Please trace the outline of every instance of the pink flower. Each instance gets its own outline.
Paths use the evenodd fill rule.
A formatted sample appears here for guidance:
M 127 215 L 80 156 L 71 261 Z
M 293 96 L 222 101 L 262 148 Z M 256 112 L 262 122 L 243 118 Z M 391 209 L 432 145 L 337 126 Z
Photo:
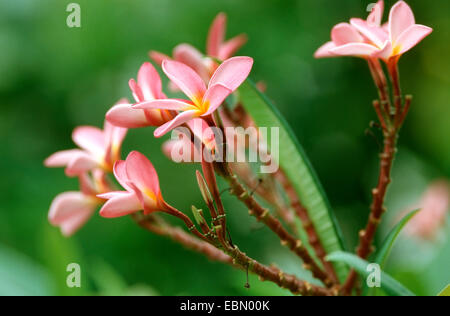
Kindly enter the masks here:
M 136 128 L 150 126 L 158 126 L 163 124 L 173 118 L 171 114 L 167 111 L 158 109 L 148 110 L 135 109 L 126 101 L 117 104 L 108 111 L 106 115 L 106 120 L 116 126 L 128 128 Z M 140 67 L 137 78 L 137 83 L 134 79 L 130 79 L 129 84 L 130 88 L 137 103 L 159 99 L 165 99 L 166 95 L 162 91 L 162 87 L 161 80 L 158 73 L 151 63 L 147 62 Z
M 103 201 L 95 195 L 109 190 L 109 187 L 105 187 L 106 181 L 103 172 L 97 170 L 94 174 L 94 179 L 97 183 L 93 183 L 91 178 L 85 173 L 79 175 L 79 178 L 81 190 L 61 193 L 54 199 L 51 205 L 48 217 L 51 224 L 60 227 L 61 231 L 64 236 L 71 236 L 85 224 L 94 213 L 97 207 L 103 203 Z
M 416 24 L 412 10 L 404 1 L 399 1 L 392 7 L 389 18 L 389 22 L 385 25 L 381 25 L 384 7 L 384 2 L 380 0 L 374 7 L 366 21 L 358 18 L 352 18 L 349 23 L 340 23 L 333 28 L 331 34 L 332 41 L 325 44 L 316 51 L 315 56 L 317 58 L 341 56 L 355 56 L 365 58 L 380 58 L 387 62 L 390 58 L 399 56 L 406 52 L 419 43 L 425 37 L 432 32 L 432 29 L 426 26 Z
M 206 50 L 208 55 L 212 57 L 216 58 L 220 60 L 225 60 L 233 56 L 234 53 L 247 42 L 247 36 L 244 34 L 239 35 L 225 42 L 226 24 L 226 17 L 225 13 L 219 13 L 214 20 L 210 28 L 207 41 L 207 46 Z
M 240 47 L 246 43 L 247 39 L 246 35 L 242 34 L 235 37 L 225 42 L 224 40 L 226 29 L 226 15 L 223 13 L 219 13 L 214 20 L 209 31 L 206 50 L 208 57 L 194 47 L 184 43 L 176 46 L 173 51 L 173 58 L 156 51 L 150 51 L 149 56 L 157 64 L 162 65 L 164 60 L 174 60 L 185 64 L 194 70 L 204 81 L 207 84 L 214 72 L 218 68 L 218 63 L 211 58 L 212 57 L 221 60 L 225 60 L 233 56 L 233 55 Z M 179 90 L 177 86 L 171 82 L 170 88 L 173 92 Z
M 415 17 L 410 7 L 403 1 L 398 1 L 393 7 L 390 12 L 388 28 L 389 32 L 389 40 L 385 43 L 381 52 L 376 55 L 384 60 L 389 60 L 390 58 L 400 56 L 415 46 L 432 32 L 432 28 L 415 23 Z
M 65 171 L 68 176 L 76 176 L 89 171 L 99 168 L 107 171 L 111 171 L 114 164 L 120 157 L 121 146 L 124 138 L 127 132 L 127 128 L 115 127 L 107 121 L 105 121 L 104 130 L 90 126 L 85 126 L 77 127 L 73 132 L 72 136 L 73 140 L 81 149 L 74 149 L 57 152 L 46 159 L 44 163 L 46 167 L 66 167 Z
M 113 218 L 128 215 L 143 210 L 147 214 L 157 211 L 165 211 L 167 203 L 163 200 L 160 190 L 158 176 L 151 162 L 143 155 L 136 151 L 132 151 L 128 156 L 125 161 L 121 160 L 116 162 L 114 169 L 114 174 L 117 180 L 126 191 L 115 191 L 98 195 L 98 197 L 108 200 L 100 210 L 100 215 L 109 218 Z
M 214 73 L 207 87 L 201 78 L 193 69 L 182 63 L 174 61 L 165 60 L 163 63 L 163 70 L 166 74 L 191 100 L 169 99 L 165 99 L 143 102 L 133 106 L 138 109 L 160 109 L 177 111 L 181 111 L 174 119 L 164 124 L 155 130 L 154 137 L 160 137 L 175 128 L 187 122 L 196 117 L 205 117 L 210 115 L 220 106 L 227 96 L 228 96 L 238 88 L 250 73 L 253 63 L 253 59 L 249 57 L 233 57 L 223 62 Z
M 410 221 L 407 226 L 406 232 L 411 235 L 427 239 L 434 239 L 440 228 L 444 226 L 450 205 L 450 187 L 446 180 L 440 180 L 431 184 L 430 186 L 424 194 L 422 198 L 419 206 L 421 209 Z

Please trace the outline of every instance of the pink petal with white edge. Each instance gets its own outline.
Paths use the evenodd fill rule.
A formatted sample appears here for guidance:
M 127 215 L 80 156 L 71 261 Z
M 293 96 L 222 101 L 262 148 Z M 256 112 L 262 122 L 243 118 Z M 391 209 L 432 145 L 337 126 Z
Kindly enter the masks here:
M 183 111 L 188 109 L 192 109 L 193 105 L 187 101 L 183 100 L 173 99 L 160 99 L 158 100 L 147 101 L 139 103 L 138 103 L 133 106 L 134 109 L 150 109 L 148 110 L 160 109 L 180 111 Z
M 165 54 L 155 51 L 150 51 L 149 53 L 149 57 L 157 64 L 160 66 L 161 66 L 163 61 L 166 60 L 172 60 L 172 58 Z
M 314 56 L 316 58 L 321 58 L 336 57 L 336 55 L 331 53 L 330 50 L 337 47 L 336 46 L 332 41 L 330 41 L 321 46 L 315 53 Z
M 108 201 L 104 204 L 100 211 L 100 216 L 107 218 L 114 218 L 128 215 L 134 213 L 143 209 L 143 208 L 137 196 L 134 192 L 128 192 L 121 191 L 117 192 L 112 192 L 108 194 L 99 195 L 100 198 L 104 198 L 109 197 Z
M 333 54 L 344 56 L 368 57 L 379 51 L 379 49 L 374 46 L 369 44 L 359 43 L 352 43 L 341 46 L 339 46 L 329 51 Z
M 247 41 L 248 39 L 246 35 L 245 34 L 241 34 L 225 42 L 220 48 L 219 55 L 219 59 L 221 60 L 225 60 L 229 58 L 235 54 Z
M 163 70 L 172 82 L 174 82 L 191 100 L 195 102 L 199 97 L 203 96 L 204 92 L 206 91 L 206 87 L 204 82 L 201 78 L 193 69 L 186 65 L 182 63 L 174 61 L 165 60 L 162 65 Z
M 150 100 L 162 98 L 165 98 L 165 96 L 162 92 L 162 85 L 160 77 L 158 73 L 152 64 L 148 62 L 146 62 L 140 67 L 137 78 L 137 82 L 143 94 L 144 100 Z
M 411 9 L 408 4 L 403 1 L 398 1 L 392 8 L 390 12 L 389 21 L 389 27 L 391 39 L 392 43 L 396 43 L 399 36 L 411 26 L 415 24 L 415 20 L 414 15 Z
M 132 104 L 120 104 L 112 107 L 106 114 L 106 120 L 114 125 L 126 128 L 137 128 L 149 126 L 149 124 L 147 121 L 146 116 L 143 110 L 133 108 Z
M 423 25 L 419 25 L 415 24 L 409 28 L 398 37 L 396 44 L 401 48 L 399 54 L 403 54 L 415 46 L 433 31 L 433 29 L 429 27 Z
M 331 32 L 331 38 L 335 45 L 337 46 L 344 45 L 350 43 L 354 43 L 363 42 L 363 38 L 353 26 L 347 23 L 341 23 L 335 26 L 334 26 Z
M 388 38 L 388 33 L 381 28 L 377 26 L 371 26 L 365 21 L 361 19 L 357 18 L 352 18 L 350 21 L 351 25 L 355 27 L 358 31 L 373 43 L 379 47 L 381 47 Z
M 226 21 L 226 15 L 221 12 L 215 18 L 210 28 L 207 40 L 207 55 L 214 57 L 219 57 L 220 49 L 225 37 Z
M 85 172 L 91 171 L 92 169 L 100 167 L 99 162 L 91 155 L 85 152 L 80 152 L 74 159 L 70 161 L 65 170 L 66 175 L 70 177 L 79 175 Z
M 72 136 L 73 140 L 80 148 L 84 149 L 97 156 L 100 156 L 104 154 L 106 144 L 105 143 L 105 137 L 104 132 L 100 129 L 96 127 L 88 126 L 81 126 L 74 129 Z
M 90 216 L 94 211 L 97 204 L 95 202 L 92 198 L 88 197 L 80 192 L 64 192 L 55 197 L 55 198 L 52 202 L 48 216 L 49 220 L 51 224 L 57 226 L 62 224 L 71 218 L 82 214 L 86 217 Z
M 145 192 L 149 190 L 157 197 L 160 193 L 159 181 L 157 173 L 152 164 L 144 155 L 136 151 L 132 151 L 128 156 L 126 160 L 126 171 L 129 179 L 141 192 Z
M 219 83 L 218 83 L 208 88 L 208 89 L 205 94 L 203 100 L 203 104 L 209 104 L 209 106 L 206 113 L 205 113 L 201 116 L 205 116 L 209 115 L 215 111 L 222 103 L 232 92 L 232 90 L 223 85 Z
M 367 24 L 368 22 L 369 26 L 380 26 L 381 24 L 382 19 L 384 11 L 384 2 L 385 1 L 381 0 L 377 2 L 373 8 L 367 19 Z
M 202 113 L 197 110 L 189 110 L 183 112 L 179 114 L 172 120 L 168 122 L 157 128 L 154 132 L 154 136 L 158 138 L 164 135 L 173 129 L 189 121 L 194 118 L 199 116 Z
M 73 149 L 69 150 L 66 150 L 57 152 L 53 154 L 44 161 L 44 165 L 47 167 L 63 167 L 67 166 L 70 162 L 71 161 L 76 158 L 81 154 L 83 153 L 83 151 L 79 149 Z
M 252 68 L 253 64 L 253 59 L 249 57 L 241 56 L 228 59 L 221 64 L 214 73 L 209 83 L 209 88 L 217 84 L 221 84 L 228 88 L 233 92 L 237 89 L 248 76 Z

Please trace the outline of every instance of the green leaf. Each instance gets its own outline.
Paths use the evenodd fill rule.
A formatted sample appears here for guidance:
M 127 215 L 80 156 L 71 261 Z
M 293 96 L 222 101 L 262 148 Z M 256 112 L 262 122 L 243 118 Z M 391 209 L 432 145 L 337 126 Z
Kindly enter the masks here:
M 419 210 L 415 210 L 405 216 L 391 231 L 383 242 L 381 247 L 377 253 L 376 253 L 374 262 L 379 264 L 381 268 L 384 268 L 385 263 L 388 256 L 392 248 L 394 243 L 401 231 L 408 222 L 417 214 Z
M 372 272 L 367 270 L 370 263 L 364 260 L 353 254 L 339 251 L 331 254 L 327 256 L 327 260 L 334 262 L 343 262 L 354 268 L 357 272 L 365 278 Z M 380 270 L 381 283 L 381 287 L 388 295 L 395 296 L 414 296 L 416 295 L 399 282 L 386 273 Z
M 13 250 L 0 245 L 0 296 L 49 296 L 54 294 L 53 280 L 47 270 L 24 255 Z
M 340 230 L 323 189 L 304 151 L 290 127 L 278 111 L 271 103 L 255 86 L 251 81 L 248 80 L 241 85 L 238 91 L 241 102 L 246 110 L 258 126 L 268 128 L 267 139 L 271 139 L 270 127 L 279 127 L 279 165 L 286 174 L 308 212 L 326 252 L 330 253 L 344 249 Z M 343 281 L 348 273 L 348 269 L 343 263 L 338 263 L 334 265 L 339 278 Z M 304 234 L 301 223 L 298 223 L 298 228 L 302 234 Z M 268 146 L 271 145 L 269 140 Z
M 450 285 L 446 285 L 448 286 L 442 290 L 438 295 L 439 296 L 446 297 L 450 296 Z

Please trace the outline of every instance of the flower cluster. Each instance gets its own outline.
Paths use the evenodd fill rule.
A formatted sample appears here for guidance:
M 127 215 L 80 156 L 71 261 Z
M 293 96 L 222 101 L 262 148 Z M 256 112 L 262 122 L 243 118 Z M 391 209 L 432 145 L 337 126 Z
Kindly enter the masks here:
M 80 192 L 67 192 L 57 196 L 50 207 L 49 219 L 52 224 L 60 227 L 64 235 L 70 235 L 77 231 L 94 212 L 97 207 L 102 205 L 99 215 L 109 218 L 127 215 L 143 210 L 145 215 L 157 211 L 164 211 L 174 214 L 173 209 L 162 198 L 159 186 L 158 176 L 151 162 L 141 153 L 134 151 L 130 153 L 125 161 L 120 160 L 121 145 L 126 135 L 128 129 L 153 126 L 157 127 L 154 133 L 155 137 L 160 137 L 179 126 L 184 125 L 191 129 L 196 137 L 202 137 L 204 130 L 214 124 L 213 115 L 228 96 L 234 92 L 248 76 L 253 64 L 253 58 L 233 55 L 247 40 L 245 35 L 240 35 L 225 42 L 226 14 L 220 13 L 213 22 L 209 32 L 205 55 L 189 44 L 180 44 L 174 49 L 173 58 L 152 50 L 149 55 L 161 68 L 170 80 L 169 90 L 181 90 L 189 99 L 169 98 L 163 91 L 162 81 L 156 68 L 149 62 L 143 63 L 138 72 L 137 79 L 130 79 L 129 86 L 135 102 L 131 103 L 125 99 L 121 99 L 106 114 L 104 130 L 89 126 L 83 126 L 75 129 L 72 136 L 73 140 L 80 148 L 57 152 L 45 160 L 45 165 L 49 167 L 65 167 L 66 176 L 79 178 L 81 188 Z M 108 180 L 107 176 L 110 172 L 126 191 L 117 191 L 115 185 Z M 211 149 L 215 140 L 204 137 L 200 140 Z M 171 140 L 163 145 L 163 150 L 171 147 Z

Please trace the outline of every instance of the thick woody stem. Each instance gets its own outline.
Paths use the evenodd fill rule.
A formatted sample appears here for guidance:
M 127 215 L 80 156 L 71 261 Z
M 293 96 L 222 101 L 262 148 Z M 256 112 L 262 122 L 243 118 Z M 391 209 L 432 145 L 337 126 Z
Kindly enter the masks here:
M 299 199 L 296 192 L 292 186 L 289 180 L 283 171 L 279 170 L 276 175 L 276 176 L 282 185 L 291 203 L 292 208 L 293 208 L 297 215 L 299 217 L 303 227 L 307 234 L 309 242 L 313 248 L 317 256 L 322 263 L 326 271 L 329 275 L 334 283 L 338 283 L 339 281 L 333 266 L 330 262 L 325 260 L 326 252 L 321 242 L 313 223 L 312 222 L 306 209 L 302 204 Z
M 187 248 L 205 255 L 208 259 L 228 264 L 233 265 L 233 261 L 231 257 L 223 253 L 223 252 L 207 242 L 199 239 L 191 235 L 180 228 L 171 226 L 164 223 L 161 219 L 155 220 L 154 217 L 146 217 L 139 214 L 133 214 L 132 217 L 138 224 L 140 226 L 145 229 L 158 235 L 169 237 L 171 239 Z
M 239 200 L 245 204 L 249 210 L 250 215 L 254 216 L 260 221 L 270 228 L 280 239 L 282 244 L 287 247 L 303 260 L 305 268 L 311 271 L 314 277 L 320 279 L 328 288 L 334 285 L 333 281 L 329 278 L 328 274 L 322 270 L 311 256 L 300 240 L 291 235 L 283 226 L 280 221 L 270 214 L 269 210 L 261 206 L 238 181 L 236 176 L 232 174 L 228 166 L 224 166 L 220 171 L 228 182 L 231 188 L 231 193 L 237 196 Z

